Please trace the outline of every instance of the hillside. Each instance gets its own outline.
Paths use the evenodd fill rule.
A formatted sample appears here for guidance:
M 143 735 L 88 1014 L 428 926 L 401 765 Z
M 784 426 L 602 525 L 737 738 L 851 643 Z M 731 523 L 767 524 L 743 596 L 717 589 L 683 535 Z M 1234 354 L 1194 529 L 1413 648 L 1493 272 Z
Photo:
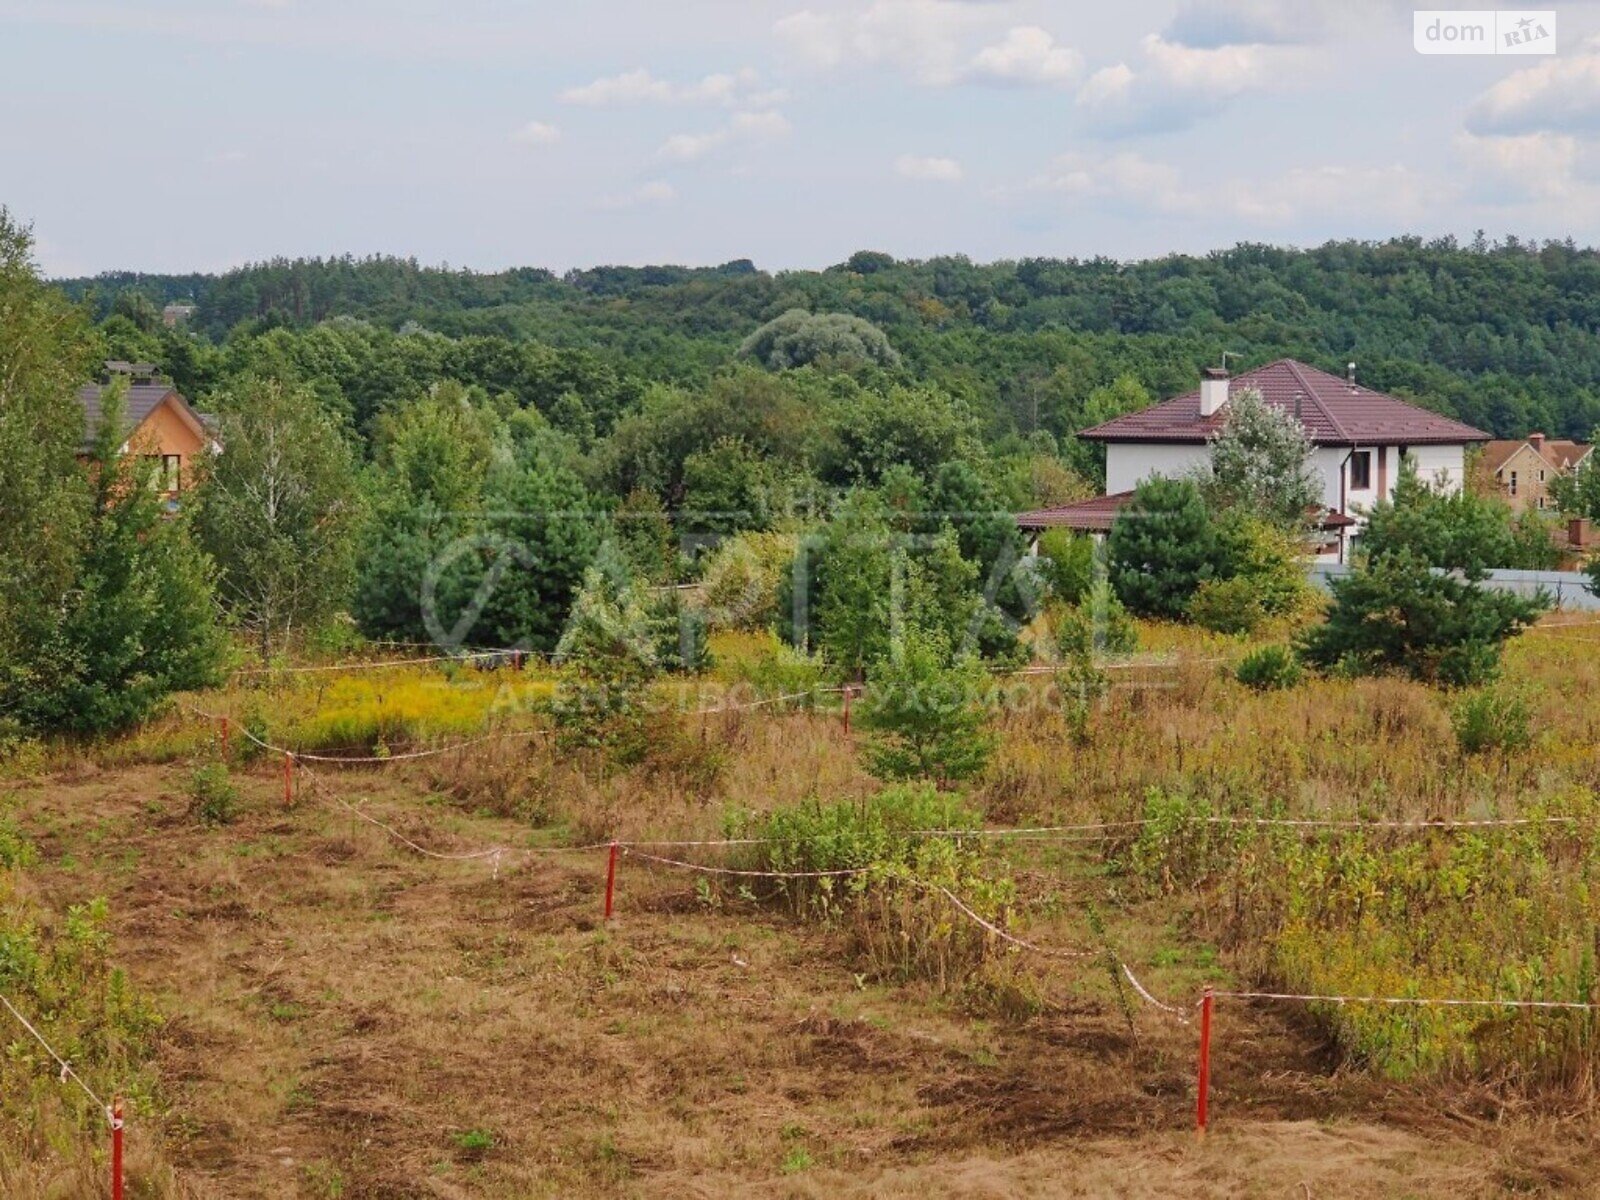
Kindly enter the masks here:
M 1480 239 L 1469 245 L 1401 237 L 1382 242 L 1332 242 L 1306 251 L 1249 244 L 1199 257 L 1175 255 L 1144 261 L 1028 259 L 979 266 L 958 255 L 912 262 L 864 251 L 827 270 L 767 273 L 744 259 L 713 268 L 599 267 L 557 275 L 534 267 L 487 274 L 432 267 L 394 258 L 277 260 L 216 275 L 110 274 L 58 282 L 71 296 L 91 298 L 98 316 L 141 313 L 137 295 L 155 303 L 190 297 L 199 303 L 195 327 L 213 341 L 281 326 L 299 330 L 336 317 L 354 317 L 391 330 L 423 329 L 453 337 L 482 336 L 590 354 L 624 377 L 697 383 L 724 367 L 742 339 L 763 322 L 791 308 L 855 314 L 882 328 L 901 357 L 900 378 L 939 386 L 973 401 L 992 432 L 1067 434 L 1087 391 L 1127 374 L 1157 397 L 1191 386 L 1197 367 L 1230 350 L 1246 366 L 1288 354 L 1338 372 L 1352 359 L 1369 385 L 1412 397 L 1505 437 L 1541 428 L 1555 436 L 1587 437 L 1600 419 L 1600 252 L 1567 243 Z

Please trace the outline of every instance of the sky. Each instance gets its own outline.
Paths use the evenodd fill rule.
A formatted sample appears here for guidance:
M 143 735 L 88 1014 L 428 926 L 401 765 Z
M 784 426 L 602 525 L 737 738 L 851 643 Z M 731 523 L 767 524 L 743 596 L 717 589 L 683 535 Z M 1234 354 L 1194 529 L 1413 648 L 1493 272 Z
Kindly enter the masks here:
M 384 253 L 479 269 L 753 260 L 763 269 L 821 268 L 865 247 L 908 258 L 963 253 L 979 261 L 1035 256 L 1136 258 L 1224 248 L 1241 241 L 1310 246 L 1332 238 L 1489 233 L 1600 243 L 1600 1 L 1556 6 L 1556 55 L 1420 55 L 1414 48 L 1412 7 L 1387 0 L 858 0 L 92 0 L 0 0 L 8 63 L 0 79 L 0 203 L 34 226 L 40 266 L 57 277 L 109 270 L 215 271 L 268 257 Z

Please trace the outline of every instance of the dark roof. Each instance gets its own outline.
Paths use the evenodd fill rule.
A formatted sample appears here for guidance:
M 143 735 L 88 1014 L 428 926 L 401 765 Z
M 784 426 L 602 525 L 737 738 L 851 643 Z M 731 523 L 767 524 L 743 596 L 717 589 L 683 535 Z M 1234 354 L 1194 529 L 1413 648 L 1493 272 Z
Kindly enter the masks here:
M 1298 416 L 1314 444 L 1342 446 L 1380 444 L 1473 443 L 1487 441 L 1490 435 L 1472 427 L 1290 359 L 1283 359 L 1232 378 L 1229 391 L 1252 388 L 1260 392 L 1269 406 L 1296 414 L 1298 397 Z M 1226 409 L 1209 417 L 1200 416 L 1200 392 L 1196 390 L 1083 431 L 1077 436 L 1093 442 L 1205 442 L 1217 434 L 1225 423 Z
M 182 399 L 169 382 L 130 384 L 124 392 L 124 433 L 131 433 L 169 396 L 177 396 L 180 403 Z M 94 438 L 101 421 L 101 400 L 105 384 L 88 384 L 79 389 L 78 398 L 84 409 L 85 423 L 82 450 L 87 451 L 92 448 Z
M 1033 531 L 1055 528 L 1067 528 L 1078 532 L 1095 533 L 1108 532 L 1121 509 L 1135 494 L 1131 491 L 1125 491 L 1071 504 L 1036 510 L 1018 515 L 1015 520 L 1020 528 Z M 1355 526 L 1355 519 L 1335 510 L 1318 510 L 1307 517 L 1316 517 L 1316 527 L 1324 531 Z

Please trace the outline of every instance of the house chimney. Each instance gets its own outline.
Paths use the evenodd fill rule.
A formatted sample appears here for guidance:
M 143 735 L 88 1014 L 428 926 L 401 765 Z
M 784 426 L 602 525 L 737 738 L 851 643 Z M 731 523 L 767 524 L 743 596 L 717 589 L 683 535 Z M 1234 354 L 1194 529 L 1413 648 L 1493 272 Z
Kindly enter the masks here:
M 1347 362 L 1347 382 L 1350 389 L 1355 390 L 1357 386 L 1356 381 L 1356 372 L 1357 364 L 1353 361 Z
M 1213 416 L 1228 404 L 1230 376 L 1224 368 L 1205 368 L 1202 372 L 1202 379 L 1200 391 L 1200 414 L 1204 419 Z
M 1527 439 L 1529 443 L 1536 452 L 1543 452 L 1544 445 L 1546 438 L 1544 432 L 1534 432 L 1529 434 Z

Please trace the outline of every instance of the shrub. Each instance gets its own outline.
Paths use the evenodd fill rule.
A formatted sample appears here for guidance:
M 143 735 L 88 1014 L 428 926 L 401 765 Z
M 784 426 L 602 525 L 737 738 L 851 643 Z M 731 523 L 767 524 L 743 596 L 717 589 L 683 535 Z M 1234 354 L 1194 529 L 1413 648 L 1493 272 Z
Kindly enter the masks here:
M 988 679 L 979 662 L 967 654 L 953 658 L 942 634 L 913 627 L 908 629 L 897 652 L 873 665 L 861 723 L 876 734 L 866 749 L 869 770 L 882 779 L 930 779 L 943 786 L 976 776 L 986 768 L 996 745 L 981 698 Z
M 702 578 L 708 619 L 714 628 L 764 629 L 776 618 L 781 584 L 795 557 L 798 540 L 793 534 L 746 532 L 724 542 L 706 563 Z
M 1313 594 L 1303 561 L 1305 546 L 1301 537 L 1285 528 L 1274 526 L 1248 513 L 1233 509 L 1217 522 L 1219 576 L 1246 581 L 1254 602 L 1267 617 L 1295 615 L 1307 608 Z
M 1010 923 L 1016 891 L 1009 877 L 990 874 L 978 839 L 961 839 L 959 831 L 979 828 L 981 815 L 960 799 L 924 784 L 890 787 L 868 800 L 812 803 L 775 810 L 761 824 L 733 823 L 729 832 L 764 838 L 753 860 L 760 869 L 785 872 L 860 871 L 858 875 L 781 880 L 777 894 L 798 914 L 848 924 L 855 946 L 876 973 L 885 978 L 929 978 L 943 988 L 971 980 L 987 966 L 996 952 L 994 941 L 977 924 L 959 915 L 939 888 L 947 889 L 980 916 L 1003 929 Z M 956 831 L 956 836 L 919 836 L 919 831 Z
M 1259 691 L 1266 691 L 1292 688 L 1300 682 L 1303 672 L 1299 658 L 1290 646 L 1270 645 L 1251 651 L 1236 665 L 1235 676 L 1240 683 Z
M 209 763 L 196 768 L 190 775 L 187 785 L 191 815 L 204 824 L 215 826 L 231 823 L 237 812 L 238 794 L 225 763 Z
M 1138 633 L 1136 625 L 1108 582 L 1103 580 L 1094 583 L 1077 606 L 1059 607 L 1054 610 L 1052 625 L 1057 652 L 1062 657 L 1130 654 L 1138 648 Z
M 1095 582 L 1095 566 L 1096 546 L 1093 539 L 1066 529 L 1050 529 L 1041 536 L 1039 548 L 1038 568 L 1051 593 L 1055 598 L 1068 604 L 1078 604 Z
M 1463 754 L 1481 754 L 1496 750 L 1508 754 L 1528 748 L 1533 742 L 1532 713 L 1527 700 L 1521 695 L 1511 692 L 1483 689 L 1464 696 L 1455 704 L 1452 713 L 1452 724 L 1459 748 Z
M 1262 603 L 1256 583 L 1242 575 L 1226 579 L 1213 579 L 1202 582 L 1189 601 L 1188 614 L 1195 623 L 1213 632 L 1227 635 L 1252 634 L 1266 619 L 1267 613 Z

